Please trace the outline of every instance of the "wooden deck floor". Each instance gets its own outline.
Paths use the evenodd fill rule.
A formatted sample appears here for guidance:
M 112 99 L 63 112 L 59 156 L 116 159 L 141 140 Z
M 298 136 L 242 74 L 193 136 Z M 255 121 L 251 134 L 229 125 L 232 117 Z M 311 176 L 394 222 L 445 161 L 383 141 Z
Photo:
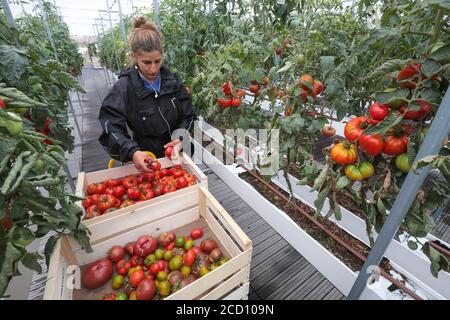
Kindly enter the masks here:
M 245 232 L 253 240 L 253 252 L 250 279 L 251 277 L 249 299 L 256 300 L 262 299 L 323 300 L 336 300 L 345 299 L 344 295 L 338 290 L 303 257 L 291 246 L 263 219 L 254 211 L 228 186 L 205 166 L 201 167 L 208 176 L 208 185 L 211 192 Z M 83 123 L 85 144 L 82 150 L 82 167 L 84 171 L 89 172 L 104 169 L 109 158 L 108 154 L 103 150 L 97 140 L 101 130 L 97 117 L 101 101 L 108 91 L 102 72 L 91 68 L 85 68 L 83 71 L 86 89 Z

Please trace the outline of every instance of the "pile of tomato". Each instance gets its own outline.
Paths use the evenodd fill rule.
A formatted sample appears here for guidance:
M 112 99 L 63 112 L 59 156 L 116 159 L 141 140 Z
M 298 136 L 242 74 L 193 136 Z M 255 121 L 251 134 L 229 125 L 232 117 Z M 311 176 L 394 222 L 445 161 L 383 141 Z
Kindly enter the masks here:
M 103 182 L 88 184 L 86 191 L 87 197 L 81 202 L 86 211 L 85 219 L 90 219 L 113 211 L 122 208 L 144 201 L 191 186 L 196 184 L 196 176 L 186 171 L 180 164 L 173 167 L 161 169 L 160 163 L 155 160 L 150 163 L 152 171 L 140 174 L 132 174 L 120 179 L 109 179 Z
M 135 242 L 129 242 L 124 246 L 116 245 L 109 250 L 107 256 L 91 263 L 84 268 L 81 279 L 83 288 L 92 290 L 102 288 L 109 282 L 111 287 L 111 292 L 103 296 L 101 300 L 141 300 L 162 299 L 179 290 L 227 262 L 229 259 L 225 257 L 214 239 L 210 238 L 203 239 L 203 230 L 199 228 L 191 231 L 190 236 L 178 236 L 173 232 L 162 232 L 157 238 L 149 235 L 140 236 Z M 202 241 L 197 246 L 195 240 Z
M 369 161 L 365 161 L 354 164 L 358 161 L 359 155 L 359 151 L 372 158 L 382 154 L 386 157 L 395 157 L 394 163 L 398 170 L 407 173 L 410 169 L 410 164 L 408 160 L 407 151 L 410 136 L 424 119 L 429 115 L 432 109 L 431 104 L 424 100 L 417 99 L 408 105 L 403 103 L 382 104 L 376 101 L 371 104 L 368 110 L 368 115 L 354 118 L 347 122 L 344 131 L 346 141 L 337 142 L 332 148 L 330 154 L 332 159 L 338 164 L 345 165 L 345 173 L 348 178 L 354 181 L 360 181 L 373 175 L 374 171 L 374 167 Z M 414 89 L 420 76 L 421 64 L 411 63 L 403 68 L 399 73 L 397 79 L 402 87 L 410 89 Z M 383 134 L 365 134 L 366 130 L 374 126 L 380 125 L 390 114 L 396 117 L 402 117 L 401 121 L 396 125 Z M 428 128 L 424 127 L 421 134 L 421 140 L 426 135 Z M 422 74 L 422 80 L 427 78 Z
M 224 108 L 228 108 L 232 106 L 235 107 L 239 107 L 241 104 L 241 99 L 244 97 L 245 93 L 243 89 L 239 89 L 235 90 L 231 81 L 223 83 L 222 90 L 225 96 L 225 98 L 218 98 L 217 102 L 220 106 Z

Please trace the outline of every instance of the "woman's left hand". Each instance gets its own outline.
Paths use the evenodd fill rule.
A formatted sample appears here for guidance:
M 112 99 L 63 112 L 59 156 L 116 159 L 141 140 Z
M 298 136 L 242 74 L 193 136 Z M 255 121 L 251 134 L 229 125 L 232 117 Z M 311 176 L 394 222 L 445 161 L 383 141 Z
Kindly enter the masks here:
M 173 149 L 172 154 L 170 159 L 176 164 L 180 164 L 181 162 L 180 152 L 182 147 L 182 143 L 180 139 L 176 139 L 165 145 L 164 146 L 165 149 L 169 147 L 172 147 Z

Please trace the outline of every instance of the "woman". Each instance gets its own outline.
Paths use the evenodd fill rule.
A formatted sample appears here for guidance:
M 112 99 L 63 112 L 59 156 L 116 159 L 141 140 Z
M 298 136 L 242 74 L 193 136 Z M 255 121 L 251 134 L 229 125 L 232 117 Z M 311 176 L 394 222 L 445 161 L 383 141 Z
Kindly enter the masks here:
M 104 99 L 99 114 L 99 120 L 103 130 L 99 140 L 102 145 L 114 159 L 124 162 L 133 161 L 137 169 L 142 172 L 148 171 L 147 165 L 151 158 L 143 151 L 151 151 L 159 158 L 164 156 L 164 149 L 170 146 L 174 149 L 172 159 L 177 159 L 182 145 L 181 141 L 183 136 L 179 131 L 186 133 L 192 129 L 196 115 L 193 110 L 191 97 L 177 74 L 171 72 L 162 65 L 163 59 L 163 43 L 161 34 L 154 24 L 148 22 L 141 16 L 134 21 L 134 28 L 129 37 L 133 62 L 130 68 L 125 70 L 119 75 L 119 79 Z M 127 125 L 132 131 L 132 137 L 128 134 Z

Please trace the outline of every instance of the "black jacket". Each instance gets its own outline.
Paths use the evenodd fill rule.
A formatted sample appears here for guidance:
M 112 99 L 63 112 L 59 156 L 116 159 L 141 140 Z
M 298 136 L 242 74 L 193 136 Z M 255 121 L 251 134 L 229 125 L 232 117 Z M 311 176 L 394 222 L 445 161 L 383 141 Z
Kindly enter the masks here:
M 104 131 L 99 138 L 99 142 L 114 159 L 124 162 L 131 161 L 131 153 L 137 149 L 151 151 L 159 158 L 164 156 L 164 145 L 171 141 L 171 133 L 177 129 L 183 129 L 192 130 L 196 116 L 193 110 L 191 98 L 178 75 L 163 67 L 160 69 L 161 83 L 160 92 L 156 98 L 155 91 L 146 88 L 136 68 L 132 67 L 120 73 L 119 79 L 111 89 L 102 104 L 99 114 L 99 121 Z M 128 133 L 126 125 L 133 131 L 132 138 Z

